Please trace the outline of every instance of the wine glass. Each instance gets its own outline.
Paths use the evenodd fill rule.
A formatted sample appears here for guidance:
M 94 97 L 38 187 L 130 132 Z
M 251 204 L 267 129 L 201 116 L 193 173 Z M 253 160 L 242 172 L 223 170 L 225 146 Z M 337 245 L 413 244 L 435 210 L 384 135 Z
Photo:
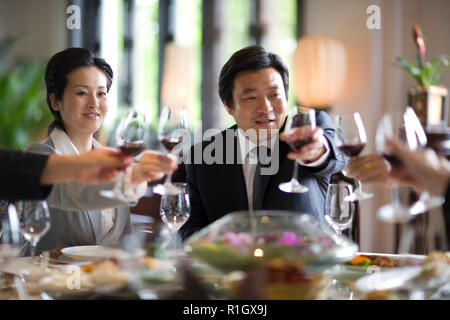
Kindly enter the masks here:
M 326 197 L 325 210 L 325 219 L 328 224 L 333 228 L 338 235 L 341 235 L 343 231 L 351 226 L 356 208 L 354 202 L 347 201 L 343 200 L 352 193 L 352 186 L 348 184 L 339 183 L 337 184 L 329 184 Z
M 338 114 L 335 118 L 336 133 L 335 136 L 335 144 L 341 152 L 350 157 L 357 157 L 363 150 L 367 141 L 367 138 L 365 130 L 360 114 L 356 112 L 355 113 L 339 116 Z M 344 199 L 347 201 L 354 201 L 372 198 L 374 195 L 369 193 L 363 192 L 361 183 L 358 180 L 358 188 Z
M 188 116 L 186 108 L 168 107 L 164 107 L 161 113 L 158 131 L 158 139 L 169 154 L 178 155 L 183 145 L 183 140 L 187 138 L 188 130 Z M 153 192 L 163 195 L 167 193 L 175 194 L 181 191 L 171 182 L 172 174 L 167 174 L 164 184 L 158 184 L 153 188 Z
M 408 106 L 405 111 L 404 116 L 405 128 L 405 132 L 407 144 L 410 150 L 414 151 L 426 148 L 427 143 L 427 138 L 422 126 L 419 120 L 412 107 Z M 432 196 L 426 191 L 422 191 L 420 194 L 419 199 L 411 205 L 410 212 L 412 215 L 416 215 L 424 213 L 427 211 L 441 206 L 446 200 L 442 197 L 436 196 Z
M 145 142 L 148 137 L 149 117 L 144 113 L 136 110 L 132 110 L 127 113 L 126 117 L 121 120 L 115 131 L 115 138 L 117 147 L 121 150 L 122 153 L 135 157 L 145 150 Z M 124 194 L 123 185 L 123 179 L 124 171 L 120 172 L 116 182 L 112 190 L 102 190 L 100 194 L 108 198 L 118 198 L 127 201 L 127 200 Z
M 164 194 L 161 198 L 160 209 L 160 214 L 163 221 L 171 231 L 171 243 L 170 247 L 173 251 L 177 249 L 177 232 L 188 219 L 190 215 L 190 200 L 189 195 L 187 189 L 186 183 L 174 183 L 175 187 L 180 190 L 177 194 L 169 193 Z
M 16 207 L 20 223 L 20 230 L 25 239 L 30 243 L 31 251 L 31 255 L 33 262 L 37 262 L 35 253 L 37 244 L 43 235 L 49 230 L 51 225 L 49 209 L 46 200 L 35 200 L 33 201 L 16 201 Z
M 20 223 L 15 206 L 12 204 L 5 204 L 5 212 L 1 214 L 0 229 L 0 265 L 4 265 L 8 263 L 8 259 L 9 260 L 18 256 L 20 249 Z
M 315 112 L 314 109 L 306 108 L 297 106 L 290 109 L 284 131 L 286 132 L 293 128 L 303 127 L 310 126 L 313 131 L 316 126 Z M 298 174 L 298 165 L 296 160 L 294 160 L 294 169 L 292 179 L 288 182 L 282 183 L 279 185 L 279 189 L 284 192 L 289 193 L 303 193 L 309 190 L 307 186 L 300 184 L 297 178 Z M 296 151 L 300 150 L 303 146 L 308 144 L 313 141 L 309 138 L 293 141 L 286 141 L 292 150 Z
M 376 152 L 382 156 L 393 168 L 401 168 L 403 164 L 396 156 L 392 155 L 386 145 L 386 140 L 394 138 L 396 132 L 400 132 L 401 127 L 398 120 L 397 122 L 391 114 L 385 113 L 379 123 L 377 128 L 375 142 Z M 378 209 L 377 214 L 378 218 L 386 222 L 393 223 L 404 223 L 410 220 L 409 205 L 405 195 L 405 188 L 397 185 L 392 185 L 392 202 L 381 207 Z

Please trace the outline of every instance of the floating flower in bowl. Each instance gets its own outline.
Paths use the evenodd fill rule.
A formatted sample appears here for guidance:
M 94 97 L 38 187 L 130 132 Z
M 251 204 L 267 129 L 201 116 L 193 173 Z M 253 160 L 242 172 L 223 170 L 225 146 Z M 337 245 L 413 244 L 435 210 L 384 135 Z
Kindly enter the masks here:
M 228 214 L 192 236 L 186 242 L 186 249 L 190 258 L 209 265 L 224 272 L 230 272 L 236 270 L 247 271 L 254 267 L 266 265 L 275 259 L 281 259 L 287 263 L 299 263 L 309 270 L 318 271 L 325 269 L 337 263 L 348 261 L 353 258 L 358 248 L 355 244 L 345 237 L 336 235 L 328 226 L 323 225 L 316 219 L 310 215 L 297 212 L 281 211 L 256 211 L 252 213 L 245 211 Z

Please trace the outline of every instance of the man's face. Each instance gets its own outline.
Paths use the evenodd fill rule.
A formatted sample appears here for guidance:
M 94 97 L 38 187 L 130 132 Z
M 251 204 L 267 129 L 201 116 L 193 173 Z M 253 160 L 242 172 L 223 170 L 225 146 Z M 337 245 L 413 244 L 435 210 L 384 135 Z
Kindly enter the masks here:
M 271 67 L 256 71 L 244 71 L 237 74 L 235 78 L 232 91 L 233 101 L 233 109 L 226 105 L 228 113 L 233 116 L 239 128 L 245 132 L 249 129 L 254 129 L 258 137 L 262 139 L 271 137 L 271 130 L 278 131 L 284 123 L 287 110 L 287 103 L 286 96 L 281 76 L 277 70 Z

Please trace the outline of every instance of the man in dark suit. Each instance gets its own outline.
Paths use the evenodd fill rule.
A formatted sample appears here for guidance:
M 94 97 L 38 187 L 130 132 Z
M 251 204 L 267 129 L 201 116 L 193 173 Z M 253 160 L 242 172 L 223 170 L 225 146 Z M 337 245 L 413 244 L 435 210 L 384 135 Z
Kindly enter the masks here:
M 186 176 L 191 202 L 191 217 L 179 231 L 183 239 L 232 211 L 265 209 L 292 210 L 311 214 L 322 220 L 328 183 L 331 174 L 341 171 L 346 166 L 346 158 L 334 147 L 334 126 L 329 116 L 324 111 L 316 112 L 317 127 L 305 126 L 281 134 L 286 120 L 288 88 L 288 70 L 277 55 L 266 52 L 261 46 L 251 46 L 237 51 L 222 68 L 219 81 L 219 94 L 229 114 L 235 118 L 236 125 L 193 147 L 186 165 Z M 279 190 L 279 184 L 290 180 L 293 174 L 294 164 L 295 159 L 299 165 L 298 180 L 310 190 L 304 193 L 287 193 Z M 300 139 L 310 139 L 310 143 L 293 153 L 285 141 L 296 141 Z

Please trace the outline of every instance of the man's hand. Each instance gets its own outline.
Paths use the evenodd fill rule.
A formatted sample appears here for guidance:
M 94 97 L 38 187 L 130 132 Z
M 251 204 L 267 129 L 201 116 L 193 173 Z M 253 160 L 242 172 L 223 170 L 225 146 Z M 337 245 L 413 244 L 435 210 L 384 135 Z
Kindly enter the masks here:
M 152 151 L 147 151 L 143 153 L 139 163 L 133 164 L 132 170 L 133 169 L 131 181 L 134 186 L 145 181 L 159 180 L 164 177 L 164 175 L 171 173 L 178 168 L 177 158 L 171 154 L 167 155 Z
M 299 150 L 291 152 L 286 156 L 292 160 L 300 160 L 306 162 L 313 162 L 319 159 L 326 151 L 326 149 L 321 140 L 323 136 L 323 129 L 317 126 L 313 131 L 311 126 L 303 126 L 298 128 L 294 128 L 284 133 L 280 134 L 280 138 L 282 141 L 294 143 L 297 141 L 302 140 L 310 139 L 311 142 L 301 147 Z

